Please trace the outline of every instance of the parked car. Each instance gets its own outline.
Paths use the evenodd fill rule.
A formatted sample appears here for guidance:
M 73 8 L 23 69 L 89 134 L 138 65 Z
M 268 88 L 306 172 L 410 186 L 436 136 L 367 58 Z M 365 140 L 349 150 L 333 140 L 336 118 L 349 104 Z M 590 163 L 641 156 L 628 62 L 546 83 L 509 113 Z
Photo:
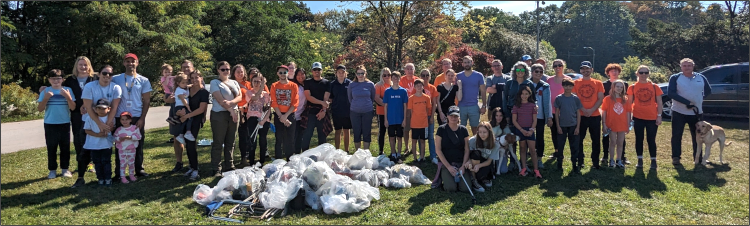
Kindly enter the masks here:
M 575 80 L 579 79 L 583 77 L 583 75 L 578 73 L 566 73 L 565 75 L 569 77 L 574 80 Z
M 702 106 L 704 114 L 731 117 L 742 117 L 747 118 L 749 113 L 749 106 L 750 92 L 748 89 L 748 80 L 750 80 L 750 65 L 748 62 L 738 63 L 710 66 L 698 72 L 705 76 L 712 90 L 711 95 L 705 98 Z M 669 83 L 660 83 L 659 86 L 665 94 L 662 96 L 663 104 L 663 118 L 671 118 L 672 113 L 671 109 L 672 101 L 667 94 Z

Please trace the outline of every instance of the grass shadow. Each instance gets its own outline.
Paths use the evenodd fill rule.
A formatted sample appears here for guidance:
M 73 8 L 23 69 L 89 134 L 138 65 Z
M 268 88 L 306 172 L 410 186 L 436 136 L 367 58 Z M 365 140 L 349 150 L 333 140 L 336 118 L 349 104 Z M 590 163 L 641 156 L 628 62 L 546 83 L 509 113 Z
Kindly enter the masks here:
M 675 165 L 675 169 L 678 174 L 675 177 L 676 180 L 681 182 L 690 184 L 694 187 L 704 191 L 710 190 L 710 186 L 719 187 L 726 185 L 727 180 L 723 178 L 719 178 L 717 175 L 718 172 L 726 172 L 732 169 L 728 164 L 722 164 L 720 165 L 710 164 L 711 168 L 701 165 L 695 166 L 693 170 L 686 170 L 684 166 L 680 164 L 681 165 Z

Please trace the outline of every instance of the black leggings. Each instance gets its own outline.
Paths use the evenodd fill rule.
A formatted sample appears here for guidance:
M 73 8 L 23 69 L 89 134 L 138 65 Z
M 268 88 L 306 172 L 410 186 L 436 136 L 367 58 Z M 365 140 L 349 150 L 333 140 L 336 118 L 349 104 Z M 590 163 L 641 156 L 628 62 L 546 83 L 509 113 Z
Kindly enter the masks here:
M 384 115 L 378 115 L 378 120 L 379 128 L 378 133 L 379 131 L 378 140 L 378 141 L 380 153 L 383 153 L 384 151 L 384 147 L 385 137 L 387 132 L 387 128 L 384 123 L 385 119 Z
M 203 126 L 203 122 L 202 122 L 201 118 L 195 118 L 195 120 L 191 120 L 191 132 L 196 139 L 196 141 L 192 141 L 185 139 L 185 148 L 189 163 L 191 169 L 198 170 L 198 164 L 197 145 L 198 135 L 200 130 Z
M 643 150 L 644 128 L 647 135 L 646 139 L 648 143 L 649 153 L 651 158 L 655 158 L 657 151 L 657 147 L 655 139 L 657 135 L 657 131 L 658 127 L 655 120 L 645 120 L 633 117 L 636 147 L 636 152 L 638 156 L 643 156 Z

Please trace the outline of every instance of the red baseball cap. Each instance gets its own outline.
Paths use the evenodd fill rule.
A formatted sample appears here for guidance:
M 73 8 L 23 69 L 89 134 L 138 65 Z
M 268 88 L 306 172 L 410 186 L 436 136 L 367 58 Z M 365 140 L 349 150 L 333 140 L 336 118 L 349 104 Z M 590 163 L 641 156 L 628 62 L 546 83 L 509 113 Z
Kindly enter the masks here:
M 128 53 L 128 55 L 127 53 L 123 59 L 124 59 L 124 60 L 128 58 L 132 58 L 136 60 L 137 62 L 138 58 L 134 53 Z
M 131 117 L 132 118 L 131 112 L 130 114 L 128 111 L 125 111 L 121 113 L 120 116 L 120 117 L 125 116 Z
M 289 69 L 286 65 L 283 65 L 279 66 L 276 68 L 277 70 L 281 68 L 287 69 L 288 72 L 289 70 Z

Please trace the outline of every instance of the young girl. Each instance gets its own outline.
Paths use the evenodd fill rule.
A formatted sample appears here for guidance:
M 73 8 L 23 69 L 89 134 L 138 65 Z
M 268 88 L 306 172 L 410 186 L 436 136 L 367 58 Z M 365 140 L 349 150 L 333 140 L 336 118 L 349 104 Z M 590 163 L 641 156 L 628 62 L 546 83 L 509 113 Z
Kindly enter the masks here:
M 129 177 L 130 181 L 136 181 L 134 163 L 136 149 L 139 143 L 141 136 L 139 129 L 131 124 L 132 120 L 132 115 L 126 111 L 120 115 L 120 122 L 122 123 L 122 127 L 118 128 L 115 132 L 114 136 L 116 137 L 116 146 L 120 151 L 119 153 L 121 182 L 125 184 L 129 183 L 125 176 L 125 170 L 126 166 L 129 167 Z
M 175 104 L 175 112 L 186 109 L 187 113 L 193 112 L 189 107 L 189 103 L 187 99 L 189 95 L 187 74 L 180 72 L 174 78 L 176 85 L 174 94 L 176 99 Z M 180 143 L 185 144 L 185 139 L 188 139 L 190 141 L 195 141 L 195 138 L 191 132 L 191 125 L 192 119 L 187 119 L 187 121 L 183 122 L 176 115 L 167 120 L 173 122 L 181 127 L 180 134 L 176 138 Z
M 172 75 L 172 73 L 173 69 L 171 65 L 167 64 L 163 64 L 161 68 L 162 70 L 162 75 L 160 78 L 160 82 L 165 94 L 165 96 L 169 96 L 173 94 L 174 94 L 174 80 L 175 76 Z M 169 104 L 164 105 L 169 107 Z
M 619 168 L 624 168 L 622 161 L 622 155 L 625 136 L 629 131 L 629 127 L 631 119 L 631 109 L 632 107 L 628 100 L 626 93 L 624 81 L 618 79 L 613 83 L 613 87 L 610 91 L 609 97 L 604 98 L 602 105 L 602 120 L 604 124 L 602 128 L 604 134 L 609 134 L 610 143 L 609 144 L 609 167 L 615 167 L 614 155 L 615 146 L 617 149 L 617 161 L 616 166 Z
M 504 115 L 501 107 L 497 107 L 492 110 L 491 116 L 494 116 L 490 120 L 490 124 L 492 127 L 492 132 L 498 145 L 500 146 L 500 159 L 496 163 L 497 166 L 496 175 L 507 173 L 509 169 L 508 164 L 509 160 L 508 155 L 514 152 L 514 146 L 515 140 L 510 140 L 514 142 L 507 142 L 505 135 L 512 134 L 510 127 Z M 514 166 L 510 168 L 515 168 L 517 166 L 513 165 Z
M 534 133 L 537 122 L 536 118 L 538 109 L 533 99 L 531 90 L 529 86 L 522 86 L 519 90 L 517 96 L 521 98 L 515 98 L 515 103 L 511 112 L 513 125 L 512 129 L 515 129 L 514 134 L 518 135 L 520 143 L 520 151 L 522 168 L 520 174 L 522 177 L 527 175 L 526 169 L 527 159 L 526 153 L 528 151 L 531 155 L 535 176 L 538 178 L 542 178 L 538 168 L 537 156 L 535 150 L 535 138 Z
M 473 136 L 469 139 L 469 147 L 470 153 L 469 157 L 471 162 L 469 166 L 470 171 L 475 179 L 472 182 L 474 187 L 480 187 L 479 180 L 486 187 L 491 187 L 492 185 L 491 180 L 494 179 L 493 168 L 492 162 L 500 160 L 500 145 L 497 143 L 491 127 L 490 123 L 483 121 L 478 126 L 477 134 Z

